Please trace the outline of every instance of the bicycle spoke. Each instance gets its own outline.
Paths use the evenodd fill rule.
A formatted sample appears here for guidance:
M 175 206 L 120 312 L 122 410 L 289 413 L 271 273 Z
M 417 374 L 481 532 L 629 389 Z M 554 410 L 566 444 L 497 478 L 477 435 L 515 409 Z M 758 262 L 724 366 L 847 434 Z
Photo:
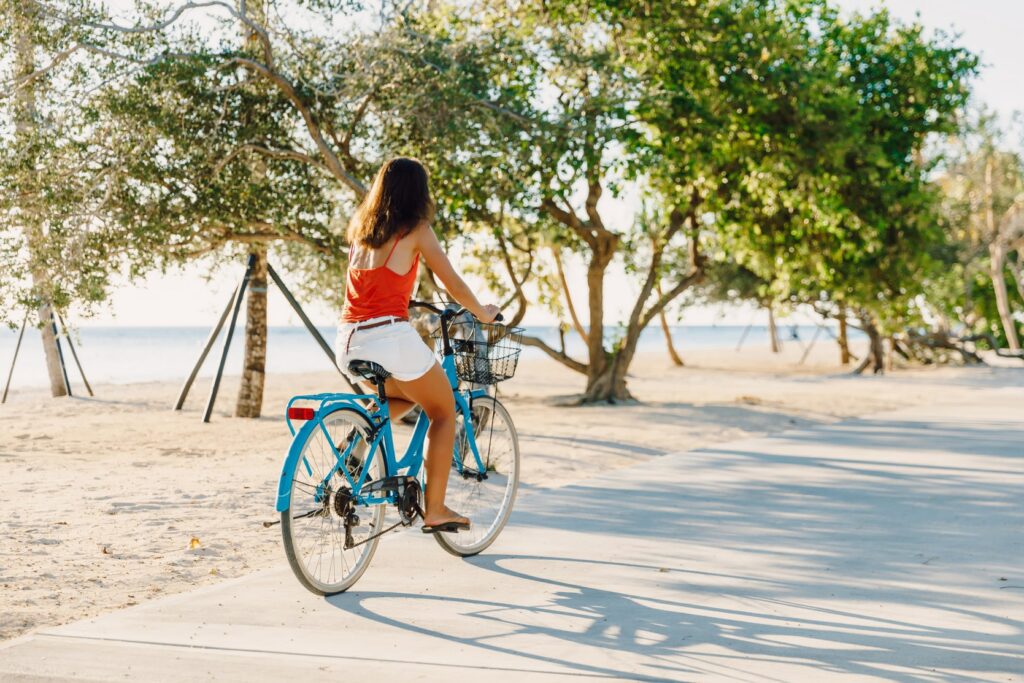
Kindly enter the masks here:
M 515 433 L 504 409 L 496 410 L 497 402 L 489 398 L 479 398 L 473 402 L 473 419 L 475 444 L 485 471 L 478 473 L 478 461 L 472 450 L 468 433 L 461 426 L 464 416 L 459 416 L 457 457 L 465 463 L 465 477 L 455 463 L 448 484 L 450 507 L 471 519 L 472 529 L 436 539 L 442 546 L 457 554 L 474 554 L 491 543 L 504 525 L 508 517 L 518 480 L 518 459 Z M 484 475 L 478 480 L 477 474 Z
M 366 543 L 381 525 L 384 511 L 381 506 L 367 507 L 357 505 L 354 511 L 360 522 L 350 529 L 354 545 L 346 549 L 346 516 L 338 514 L 346 505 L 337 501 L 338 496 L 350 493 L 349 482 L 337 467 L 338 459 L 330 441 L 346 447 L 353 432 L 360 436 L 367 426 L 359 427 L 353 420 L 353 412 L 341 410 L 323 417 L 323 430 L 318 426 L 307 433 L 300 460 L 293 474 L 292 491 L 292 508 L 286 538 L 295 560 L 293 567 L 307 585 L 325 593 L 343 590 L 363 571 L 373 553 L 375 543 Z M 358 477 L 365 468 L 370 481 L 383 475 L 382 448 L 371 454 L 368 449 L 361 462 L 346 465 Z M 303 461 L 309 465 L 310 472 L 306 472 Z

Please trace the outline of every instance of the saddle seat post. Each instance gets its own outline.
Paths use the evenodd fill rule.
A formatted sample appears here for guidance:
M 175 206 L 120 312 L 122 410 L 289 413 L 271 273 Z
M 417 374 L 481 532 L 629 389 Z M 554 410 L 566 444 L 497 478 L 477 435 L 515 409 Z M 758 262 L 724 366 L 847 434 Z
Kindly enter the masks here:
M 362 360 L 353 360 L 348 365 L 348 369 L 351 374 L 361 377 L 366 381 L 376 386 L 378 398 L 381 403 L 387 400 L 385 385 L 386 378 L 390 377 L 390 373 L 383 367 L 373 362 Z

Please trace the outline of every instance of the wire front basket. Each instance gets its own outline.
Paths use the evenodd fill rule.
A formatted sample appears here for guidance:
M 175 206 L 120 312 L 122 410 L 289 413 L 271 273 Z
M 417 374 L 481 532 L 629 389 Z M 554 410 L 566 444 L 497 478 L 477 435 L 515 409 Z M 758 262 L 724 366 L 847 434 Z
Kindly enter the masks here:
M 509 379 L 514 375 L 520 357 L 523 329 L 496 324 L 485 324 L 473 320 L 468 322 L 453 322 L 449 329 L 450 342 L 453 350 L 457 377 L 464 382 L 483 385 L 491 385 Z M 443 345 L 440 329 L 433 336 L 440 351 Z

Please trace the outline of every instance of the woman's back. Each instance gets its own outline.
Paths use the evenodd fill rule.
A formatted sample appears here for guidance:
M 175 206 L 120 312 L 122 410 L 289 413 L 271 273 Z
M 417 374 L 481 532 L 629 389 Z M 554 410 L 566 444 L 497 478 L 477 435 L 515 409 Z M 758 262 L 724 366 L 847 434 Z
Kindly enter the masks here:
M 346 303 L 342 319 L 346 322 L 359 322 L 376 318 L 390 316 L 404 319 L 408 318 L 408 308 L 418 272 L 418 253 L 415 240 L 408 234 L 393 238 L 390 245 L 386 244 L 376 249 L 366 245 L 355 245 L 350 251 L 349 264 L 346 281 Z
M 404 274 L 414 266 L 419 256 L 412 230 L 404 236 L 398 236 L 390 240 L 378 249 L 364 245 L 355 245 L 350 249 L 349 262 L 349 268 L 365 270 L 387 267 L 397 274 Z

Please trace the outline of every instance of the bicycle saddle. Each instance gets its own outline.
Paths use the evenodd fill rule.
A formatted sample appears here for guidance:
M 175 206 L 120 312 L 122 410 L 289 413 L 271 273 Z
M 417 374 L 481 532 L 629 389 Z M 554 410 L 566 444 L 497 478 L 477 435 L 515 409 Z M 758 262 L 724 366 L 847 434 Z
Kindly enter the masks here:
M 348 371 L 353 374 L 361 377 L 375 385 L 382 384 L 387 378 L 391 377 L 391 373 L 378 364 L 371 361 L 363 360 L 351 360 L 348 365 Z

